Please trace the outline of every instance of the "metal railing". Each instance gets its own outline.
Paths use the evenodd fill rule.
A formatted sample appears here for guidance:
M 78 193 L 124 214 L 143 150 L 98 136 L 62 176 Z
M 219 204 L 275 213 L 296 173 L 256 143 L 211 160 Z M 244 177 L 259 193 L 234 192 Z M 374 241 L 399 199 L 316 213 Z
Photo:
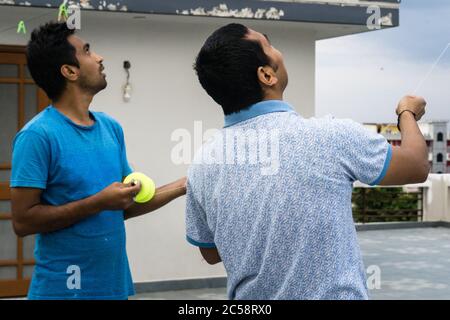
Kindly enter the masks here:
M 424 193 L 424 189 L 419 187 L 416 191 L 405 191 L 401 188 L 355 188 L 353 192 L 352 202 L 353 208 L 353 216 L 355 223 L 391 222 L 419 222 L 423 221 L 423 215 L 424 209 L 423 205 Z

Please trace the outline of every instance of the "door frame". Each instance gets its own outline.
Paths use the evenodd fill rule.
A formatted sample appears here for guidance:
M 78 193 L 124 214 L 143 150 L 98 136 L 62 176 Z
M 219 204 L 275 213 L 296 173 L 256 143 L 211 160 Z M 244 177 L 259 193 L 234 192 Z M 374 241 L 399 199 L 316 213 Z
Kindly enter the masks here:
M 19 68 L 19 76 L 16 78 L 0 78 L 0 83 L 16 83 L 19 85 L 18 94 L 18 114 L 17 133 L 25 124 L 25 101 L 24 97 L 26 84 L 35 84 L 34 80 L 25 78 L 26 50 L 26 46 L 6 45 L 0 45 L 0 53 L 6 61 L 11 60 L 12 63 L 17 64 L 17 54 L 21 54 Z M 23 272 L 24 266 L 31 266 L 35 264 L 34 259 L 25 260 L 23 256 L 23 238 L 17 237 L 17 252 L 16 259 L 10 260 L 0 260 L 0 267 L 17 267 L 16 279 L 0 280 L 0 297 L 11 297 L 26 296 L 31 280 L 23 277 Z M 36 110 L 36 114 L 43 110 L 47 106 L 49 105 L 50 101 L 44 91 L 38 88 L 36 99 L 37 103 Z M 0 182 L 0 200 L 7 201 L 11 199 L 11 194 L 8 182 Z M 0 212 L 0 220 L 11 220 L 12 216 L 10 212 Z M 0 163 L 0 170 L 11 170 L 11 163 Z

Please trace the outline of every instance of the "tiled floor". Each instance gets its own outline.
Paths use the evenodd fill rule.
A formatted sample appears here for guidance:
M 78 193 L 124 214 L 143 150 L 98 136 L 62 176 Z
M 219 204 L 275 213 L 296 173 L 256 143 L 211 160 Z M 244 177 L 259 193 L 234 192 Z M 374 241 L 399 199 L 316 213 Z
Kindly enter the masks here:
M 377 265 L 381 270 L 381 290 L 370 290 L 371 299 L 450 299 L 450 228 L 426 228 L 424 229 L 413 229 L 359 232 L 359 237 L 364 259 L 366 266 Z
M 226 288 L 216 288 L 214 289 L 207 289 L 185 290 L 176 291 L 156 292 L 140 294 L 129 298 L 132 300 L 227 300 Z
M 403 300 L 414 299 L 450 299 L 450 228 L 425 228 L 423 229 L 409 229 L 374 231 L 363 231 L 358 234 L 365 264 L 370 272 L 368 276 L 378 267 L 381 272 L 380 283 L 382 288 L 370 290 L 371 299 L 399 299 Z M 226 288 L 210 289 L 175 291 L 150 293 L 137 295 L 132 299 L 143 299 L 147 300 L 162 299 L 188 299 L 193 300 L 226 299 Z M 369 268 L 375 266 L 374 270 Z

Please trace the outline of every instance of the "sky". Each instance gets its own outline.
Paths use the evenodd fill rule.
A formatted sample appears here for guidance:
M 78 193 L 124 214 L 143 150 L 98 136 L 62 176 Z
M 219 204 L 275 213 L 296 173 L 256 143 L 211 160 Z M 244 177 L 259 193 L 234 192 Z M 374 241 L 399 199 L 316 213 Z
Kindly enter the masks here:
M 400 27 L 331 39 L 317 41 L 316 68 L 316 116 L 331 114 L 339 118 L 350 118 L 364 123 L 396 122 L 395 109 L 402 95 L 415 93 L 424 96 L 428 103 L 427 112 L 423 120 L 450 120 L 450 47 L 433 72 L 418 90 L 414 92 L 444 49 L 450 42 L 450 0 L 402 0 L 400 11 Z

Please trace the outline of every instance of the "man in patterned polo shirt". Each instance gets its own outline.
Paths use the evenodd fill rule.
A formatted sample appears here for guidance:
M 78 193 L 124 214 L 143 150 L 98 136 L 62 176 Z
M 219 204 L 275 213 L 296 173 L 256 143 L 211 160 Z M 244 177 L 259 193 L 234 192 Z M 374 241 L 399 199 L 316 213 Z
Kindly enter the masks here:
M 223 109 L 225 116 L 225 127 L 197 153 L 188 175 L 186 219 L 188 241 L 199 248 L 206 261 L 212 265 L 223 261 L 228 277 L 228 295 L 230 299 L 368 299 L 365 271 L 352 217 L 351 197 L 353 183 L 358 180 L 369 185 L 399 185 L 426 181 L 429 171 L 427 146 L 416 122 L 424 115 L 426 102 L 422 98 L 409 96 L 402 99 L 397 110 L 402 137 L 402 147 L 392 147 L 383 136 L 367 131 L 363 126 L 350 120 L 340 120 L 329 117 L 305 119 L 283 100 L 283 93 L 289 81 L 281 53 L 271 45 L 267 36 L 238 24 L 231 24 L 217 30 L 207 40 L 197 57 L 195 67 L 200 83 L 206 91 Z

